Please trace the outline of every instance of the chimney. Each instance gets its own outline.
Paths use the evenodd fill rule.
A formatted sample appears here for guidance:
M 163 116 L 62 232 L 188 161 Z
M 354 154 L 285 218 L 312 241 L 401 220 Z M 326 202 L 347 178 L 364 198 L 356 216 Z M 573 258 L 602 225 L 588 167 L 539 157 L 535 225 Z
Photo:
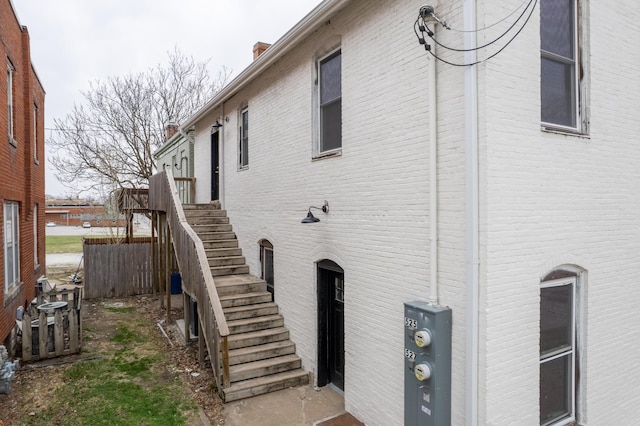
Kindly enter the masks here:
M 174 122 L 168 122 L 165 128 L 165 140 L 168 140 L 175 135 L 178 131 L 178 124 Z
M 271 46 L 271 44 L 261 42 L 257 42 L 253 47 L 253 60 L 255 60 Z

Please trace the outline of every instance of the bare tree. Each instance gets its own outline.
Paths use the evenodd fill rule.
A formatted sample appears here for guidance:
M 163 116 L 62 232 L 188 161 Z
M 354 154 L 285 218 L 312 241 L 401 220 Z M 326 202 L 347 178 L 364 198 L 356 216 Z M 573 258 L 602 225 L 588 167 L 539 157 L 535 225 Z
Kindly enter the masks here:
M 84 102 L 75 106 L 65 118 L 54 120 L 54 131 L 48 142 L 54 153 L 49 160 L 56 170 L 56 177 L 67 187 L 83 191 L 99 190 L 109 188 L 146 186 L 155 169 L 152 153 L 164 143 L 166 126 L 172 122 L 180 123 L 201 108 L 226 82 L 231 72 L 224 66 L 215 78 L 211 78 L 206 68 L 208 62 L 197 62 L 176 49 L 168 54 L 168 66 L 159 65 L 143 73 L 121 77 L 112 77 L 103 82 L 97 81 L 91 84 L 90 90 L 83 92 Z

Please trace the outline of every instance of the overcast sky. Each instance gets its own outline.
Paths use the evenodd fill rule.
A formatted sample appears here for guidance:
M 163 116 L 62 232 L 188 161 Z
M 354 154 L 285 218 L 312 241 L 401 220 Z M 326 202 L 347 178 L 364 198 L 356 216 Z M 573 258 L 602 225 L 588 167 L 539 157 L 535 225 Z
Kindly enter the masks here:
M 64 118 L 74 104 L 82 103 L 81 91 L 87 90 L 91 81 L 103 80 L 108 77 L 144 71 L 158 64 L 165 64 L 169 52 L 176 47 L 186 55 L 192 56 L 198 61 L 210 60 L 210 74 L 214 77 L 223 65 L 233 70 L 233 78 L 252 62 L 252 47 L 258 41 L 273 43 L 319 4 L 320 0 L 131 0 L 12 0 L 21 24 L 28 27 L 31 43 L 31 55 L 33 63 L 46 91 L 45 128 L 53 128 L 53 118 Z M 52 195 L 74 194 L 58 182 L 47 161 L 46 193 Z

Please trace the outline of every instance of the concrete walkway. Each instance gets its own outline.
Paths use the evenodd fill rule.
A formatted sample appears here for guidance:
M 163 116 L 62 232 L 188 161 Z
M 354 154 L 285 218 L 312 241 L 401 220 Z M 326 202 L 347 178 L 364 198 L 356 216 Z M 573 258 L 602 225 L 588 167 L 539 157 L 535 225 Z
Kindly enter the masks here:
M 301 386 L 257 396 L 225 404 L 224 411 L 227 426 L 290 426 L 315 425 L 344 413 L 344 400 L 342 396 L 328 387 L 315 389 L 311 386 Z

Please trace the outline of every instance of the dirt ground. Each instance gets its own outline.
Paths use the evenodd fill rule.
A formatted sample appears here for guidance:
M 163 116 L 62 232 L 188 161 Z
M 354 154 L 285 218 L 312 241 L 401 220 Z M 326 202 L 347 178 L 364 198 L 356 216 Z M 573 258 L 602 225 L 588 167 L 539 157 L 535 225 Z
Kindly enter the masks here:
M 225 422 L 222 413 L 222 403 L 214 388 L 214 381 L 210 364 L 200 367 L 197 358 L 197 346 L 194 342 L 186 347 L 174 324 L 167 325 L 165 310 L 161 309 L 158 299 L 150 296 L 140 296 L 123 299 L 112 299 L 101 301 L 84 301 L 83 312 L 83 350 L 80 354 L 21 365 L 12 381 L 10 394 L 0 394 L 0 425 L 6 426 L 21 424 L 19 419 L 34 415 L 38 411 L 46 409 L 52 400 L 56 390 L 62 387 L 64 382 L 63 373 L 73 363 L 96 357 L 109 352 L 110 340 L 116 330 L 116 323 L 122 320 L 122 314 L 109 310 L 109 307 L 135 307 L 131 316 L 132 320 L 147 322 L 159 348 L 166 350 L 167 358 L 161 367 L 165 370 L 160 376 L 172 381 L 177 379 L 183 382 L 185 395 L 198 405 L 200 411 L 187 420 L 187 424 L 192 426 L 209 424 L 222 426 Z M 182 309 L 172 311 L 172 318 L 182 318 Z M 157 324 L 160 321 L 167 338 Z

